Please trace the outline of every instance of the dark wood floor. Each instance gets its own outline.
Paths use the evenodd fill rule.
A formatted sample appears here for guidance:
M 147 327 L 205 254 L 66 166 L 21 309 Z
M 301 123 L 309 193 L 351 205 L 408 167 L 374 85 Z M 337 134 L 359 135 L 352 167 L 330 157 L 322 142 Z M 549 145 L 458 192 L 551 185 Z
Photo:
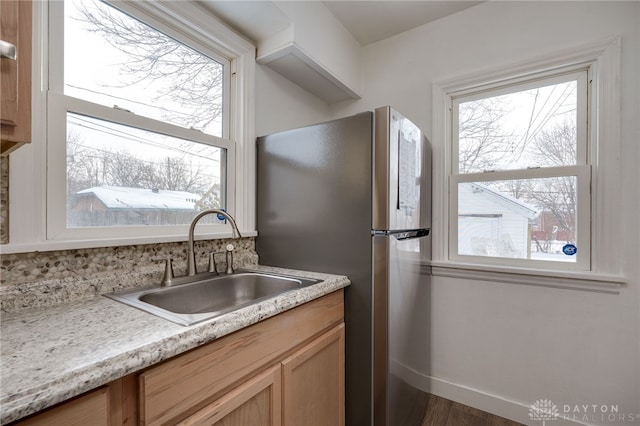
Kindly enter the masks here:
M 484 412 L 474 408 L 433 395 L 427 393 L 425 411 L 421 426 L 521 426 L 522 424 L 500 417 Z
M 525 426 L 521 424 L 471 407 L 424 392 L 415 388 L 394 375 L 390 375 L 388 384 L 390 390 L 389 394 L 391 398 L 390 403 L 389 420 L 392 426 Z

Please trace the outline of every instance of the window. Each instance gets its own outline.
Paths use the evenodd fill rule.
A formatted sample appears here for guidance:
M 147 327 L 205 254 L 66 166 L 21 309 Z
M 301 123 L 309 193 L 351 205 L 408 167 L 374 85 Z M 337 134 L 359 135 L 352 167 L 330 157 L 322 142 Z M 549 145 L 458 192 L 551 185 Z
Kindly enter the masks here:
M 243 179 L 237 179 L 247 161 L 237 161 L 237 155 L 252 156 L 246 141 L 251 139 L 245 107 L 253 63 L 253 47 L 219 26 L 212 16 L 207 17 L 197 5 L 182 3 L 178 6 L 170 2 L 119 2 L 67 0 L 48 3 L 48 27 L 47 154 L 47 205 L 46 238 L 64 240 L 171 236 L 186 235 L 186 228 L 197 212 L 207 208 L 223 208 L 235 215 L 240 225 L 247 222 L 236 215 L 239 204 L 235 198 L 249 189 Z M 221 221 L 208 215 L 200 232 L 226 232 L 229 228 Z
M 591 257 L 591 173 L 589 143 L 589 66 L 581 66 L 478 85 L 449 93 L 451 137 L 450 141 L 449 208 L 449 258 L 456 261 L 509 266 L 561 269 L 589 270 Z

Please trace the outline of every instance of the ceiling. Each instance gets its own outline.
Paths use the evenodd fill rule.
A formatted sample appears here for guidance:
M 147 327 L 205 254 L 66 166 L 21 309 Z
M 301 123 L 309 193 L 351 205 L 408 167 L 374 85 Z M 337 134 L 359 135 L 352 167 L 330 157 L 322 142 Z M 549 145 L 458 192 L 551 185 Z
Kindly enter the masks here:
M 346 1 L 334 0 L 323 2 L 326 6 L 362 46 L 387 38 L 424 24 L 452 14 L 481 3 L 480 1 L 460 1 L 456 0 L 442 1 L 406 1 L 402 0 L 392 1 Z
M 470 1 L 448 0 L 441 1 L 429 0 L 329 0 L 322 2 L 329 10 L 344 26 L 362 46 L 381 40 L 476 5 L 483 1 Z M 232 1 L 228 0 L 203 0 L 205 6 L 230 25 L 254 42 L 266 39 L 287 27 L 290 23 L 288 19 L 277 6 L 277 2 L 265 0 Z

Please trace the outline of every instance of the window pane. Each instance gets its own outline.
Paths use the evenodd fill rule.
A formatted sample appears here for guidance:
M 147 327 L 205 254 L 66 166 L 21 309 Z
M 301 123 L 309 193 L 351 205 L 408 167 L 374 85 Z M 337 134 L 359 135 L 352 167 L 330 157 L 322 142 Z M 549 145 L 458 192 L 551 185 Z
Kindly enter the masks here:
M 575 262 L 576 257 L 572 247 L 578 247 L 576 235 L 577 179 L 574 175 L 559 177 L 483 182 L 458 183 L 458 254 L 465 255 Z
M 117 106 L 143 116 L 164 121 L 187 128 L 194 128 L 222 138 L 223 65 L 152 28 L 97 0 L 65 0 L 65 41 L 64 90 L 65 94 L 110 107 Z
M 208 208 L 224 208 L 224 191 L 225 149 L 154 133 L 72 113 L 67 113 L 67 227 L 151 225 L 173 225 L 188 224 L 198 211 Z
M 502 170 L 525 169 L 529 167 L 543 167 L 575 165 L 577 144 L 576 130 L 577 104 L 577 80 L 567 82 L 459 103 L 458 127 L 459 145 L 459 173 L 480 172 L 490 170 Z

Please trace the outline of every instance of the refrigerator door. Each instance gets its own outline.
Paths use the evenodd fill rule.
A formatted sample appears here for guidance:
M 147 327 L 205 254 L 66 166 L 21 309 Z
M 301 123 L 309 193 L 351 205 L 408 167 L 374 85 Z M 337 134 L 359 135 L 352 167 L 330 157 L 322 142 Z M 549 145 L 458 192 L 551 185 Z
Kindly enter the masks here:
M 426 141 L 420 129 L 409 120 L 396 111 L 389 107 L 383 107 L 375 110 L 375 123 L 373 177 L 373 205 L 372 230 L 408 230 L 429 227 L 428 218 L 421 215 L 421 184 L 423 179 L 422 174 L 424 167 L 423 151 Z
M 259 254 L 260 264 L 347 275 L 352 283 L 345 291 L 346 353 L 346 425 L 372 425 L 372 326 L 372 284 L 371 212 L 373 113 L 369 112 L 342 119 L 261 137 L 257 144 L 257 227 L 256 250 Z
M 429 309 L 424 304 L 428 297 L 429 272 L 421 263 L 421 257 L 414 243 L 419 241 L 428 243 L 431 237 L 419 237 L 415 239 L 399 239 L 392 235 L 373 235 L 374 274 L 373 278 L 374 302 L 374 426 L 419 426 L 426 412 L 427 394 L 411 384 L 417 376 L 429 376 Z

